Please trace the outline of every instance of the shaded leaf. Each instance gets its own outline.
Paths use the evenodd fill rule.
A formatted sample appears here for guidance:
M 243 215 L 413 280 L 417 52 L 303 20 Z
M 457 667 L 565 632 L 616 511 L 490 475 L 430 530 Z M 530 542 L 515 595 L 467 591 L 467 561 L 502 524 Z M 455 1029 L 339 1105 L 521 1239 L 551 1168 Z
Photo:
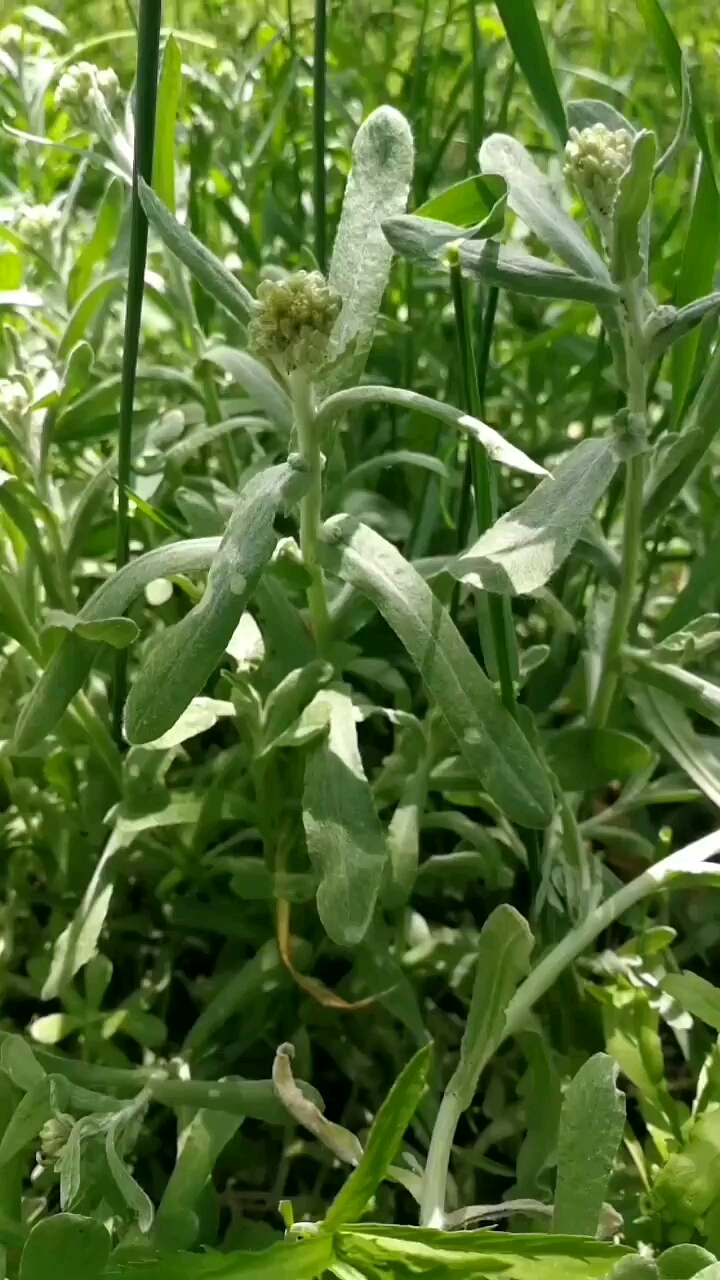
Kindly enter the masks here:
M 317 892 L 318 913 L 328 935 L 340 945 L 357 945 L 370 925 L 387 858 L 384 834 L 363 767 L 358 746 L 354 705 L 348 691 L 329 689 L 317 693 L 314 703 L 320 714 L 325 713 L 329 727 L 328 734 L 306 757 L 303 796 L 303 819 L 309 855 L 320 880 Z
M 176 211 L 175 198 L 175 130 L 182 87 L 182 55 L 176 39 L 172 33 L 167 38 L 164 50 L 158 87 L 155 126 L 155 142 L 153 152 L 153 188 L 157 196 L 173 215 Z
M 685 1010 L 720 1033 L 720 990 L 709 981 L 690 971 L 685 970 L 681 974 L 673 973 L 666 975 L 662 982 L 662 988 Z
M 290 398 L 266 367 L 258 360 L 246 351 L 239 351 L 225 345 L 213 345 L 205 353 L 204 358 L 222 369 L 247 391 L 269 418 L 279 426 L 289 431 L 293 422 L 293 411 Z
M 583 726 L 572 726 L 548 735 L 544 742 L 548 761 L 562 788 L 567 791 L 584 791 L 604 787 L 615 781 L 624 781 L 649 766 L 652 759 L 651 749 L 637 737 L 614 729 L 600 729 Z
M 447 223 L 463 229 L 473 228 L 473 234 L 482 234 L 487 237 L 499 234 L 503 227 L 507 190 L 504 180 L 494 175 L 483 176 L 475 174 L 454 185 L 427 201 L 415 211 L 419 217 Z

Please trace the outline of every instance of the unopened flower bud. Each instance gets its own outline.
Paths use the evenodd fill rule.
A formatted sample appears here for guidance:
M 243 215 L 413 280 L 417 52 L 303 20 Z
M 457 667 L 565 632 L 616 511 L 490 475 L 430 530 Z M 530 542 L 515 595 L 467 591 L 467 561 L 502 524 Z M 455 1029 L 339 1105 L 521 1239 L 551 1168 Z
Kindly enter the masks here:
M 74 1125 L 73 1117 L 58 1112 L 54 1117 L 47 1121 L 40 1131 L 41 1154 L 50 1162 L 56 1162 L 62 1157 Z
M 632 152 L 632 137 L 626 129 L 610 130 L 600 122 L 583 129 L 571 128 L 565 150 L 565 176 L 577 186 L 591 210 L 596 212 L 603 218 L 610 218 L 621 177 L 629 166 Z
M 285 374 L 299 369 L 318 370 L 326 358 L 330 334 L 341 309 L 341 298 L 320 273 L 299 270 L 282 281 L 264 280 L 257 289 L 257 308 L 248 327 L 248 345 L 255 355 L 274 364 Z
M 29 407 L 30 397 L 25 387 L 21 382 L 14 380 L 0 380 L 0 414 L 15 419 L 22 417 Z
M 17 233 L 29 242 L 36 245 L 46 240 L 55 230 L 59 222 L 61 211 L 57 206 L 47 205 L 29 206 L 22 211 L 17 223 Z
M 71 113 L 85 115 L 99 97 L 108 109 L 112 108 L 119 91 L 119 80 L 112 68 L 101 69 L 89 62 L 82 61 L 70 67 L 59 79 L 55 92 L 55 104 L 58 109 L 64 109 Z

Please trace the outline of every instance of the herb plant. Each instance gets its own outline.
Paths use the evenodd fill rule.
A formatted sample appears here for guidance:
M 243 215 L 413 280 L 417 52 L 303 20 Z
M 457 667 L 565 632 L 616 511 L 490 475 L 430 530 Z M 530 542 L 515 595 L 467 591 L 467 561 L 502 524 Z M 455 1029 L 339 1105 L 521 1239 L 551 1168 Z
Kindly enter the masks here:
M 600 39 L 584 54 L 594 15 L 502 0 L 495 5 L 325 6 L 241 17 L 222 4 L 141 0 L 137 14 L 100 6 L 92 39 L 71 0 L 61 16 L 26 5 L 0 30 L 4 179 L 0 256 L 0 651 L 3 1026 L 0 1030 L 0 1279 L 163 1280 L 479 1276 L 712 1280 L 720 1253 L 720 992 L 710 979 L 718 945 L 718 612 L 714 454 L 720 404 L 719 292 L 713 291 L 720 232 L 712 85 L 678 40 L 658 0 L 637 0 L 625 49 Z M 374 58 L 358 62 L 357 31 L 366 29 Z

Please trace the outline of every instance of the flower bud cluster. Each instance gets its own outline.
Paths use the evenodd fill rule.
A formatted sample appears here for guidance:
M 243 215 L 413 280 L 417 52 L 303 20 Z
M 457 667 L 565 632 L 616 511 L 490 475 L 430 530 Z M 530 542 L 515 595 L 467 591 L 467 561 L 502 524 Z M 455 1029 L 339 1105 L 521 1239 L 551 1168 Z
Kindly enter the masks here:
M 30 397 L 24 385 L 19 381 L 11 379 L 0 379 L 0 415 L 4 415 L 10 418 L 20 418 L 27 410 L 30 403 Z
M 50 205 L 34 205 L 23 209 L 18 219 L 16 226 L 17 233 L 31 244 L 36 245 L 46 240 L 56 230 L 61 214 L 59 207 Z
M 591 209 L 607 220 L 611 215 L 621 177 L 629 166 L 632 152 L 632 137 L 626 129 L 610 130 L 600 122 L 583 129 L 571 128 L 565 150 L 565 176 L 576 185 Z
M 89 62 L 82 61 L 70 67 L 59 79 L 55 92 L 55 104 L 58 109 L 65 109 L 68 113 L 87 114 L 99 97 L 107 108 L 111 109 L 118 95 L 119 85 L 117 76 L 111 68 L 101 69 Z
M 330 334 L 340 311 L 342 301 L 320 273 L 299 270 L 282 281 L 264 280 L 257 289 L 257 308 L 248 327 L 248 341 L 251 351 L 260 358 L 272 362 L 284 373 L 290 373 L 298 369 L 317 370 L 326 358 Z

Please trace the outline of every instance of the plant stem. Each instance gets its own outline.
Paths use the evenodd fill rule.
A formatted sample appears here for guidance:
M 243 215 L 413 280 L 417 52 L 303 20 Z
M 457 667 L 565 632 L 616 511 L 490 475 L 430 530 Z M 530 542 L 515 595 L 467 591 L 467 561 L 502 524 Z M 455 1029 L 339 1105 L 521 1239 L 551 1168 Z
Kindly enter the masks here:
M 304 564 L 313 579 L 307 590 L 307 596 L 313 633 L 318 650 L 322 650 L 329 636 L 330 622 L 323 572 L 318 560 L 318 552 L 322 514 L 322 477 L 323 461 L 320 443 L 320 431 L 312 400 L 312 389 L 307 377 L 301 372 L 297 371 L 289 376 L 294 410 L 299 452 L 309 468 L 310 482 L 308 490 L 300 502 L 300 548 Z
M 315 255 L 319 269 L 325 274 L 327 255 L 326 226 L 326 175 L 325 170 L 326 106 L 326 80 L 328 0 L 315 0 L 313 75 L 313 196 L 315 239 Z
M 449 253 L 450 281 L 458 338 L 458 344 L 464 407 L 478 419 L 481 415 L 481 406 L 472 338 L 468 323 L 465 290 L 457 254 Z M 503 598 L 488 592 L 487 599 L 493 649 L 503 703 L 514 715 L 516 703 L 511 656 L 515 649 L 515 635 L 508 620 Z M 475 439 L 468 438 L 467 445 L 470 459 L 478 534 L 485 532 L 495 520 L 497 504 L 494 476 L 487 452 Z
M 548 952 L 517 990 L 507 1008 L 502 1032 L 485 1045 L 483 1054 L 476 1064 L 475 1086 L 483 1069 L 505 1039 L 518 1033 L 526 1024 L 528 1016 L 535 1004 L 552 986 L 565 969 L 594 942 L 599 935 L 638 902 L 668 886 L 673 879 L 684 874 L 697 875 L 703 872 L 705 863 L 720 851 L 720 831 L 716 831 L 657 863 L 596 908 L 554 948 Z M 443 1226 L 447 1179 L 454 1136 L 463 1108 L 459 1094 L 448 1087 L 443 1097 L 433 1131 L 423 1182 L 421 1206 L 421 1225 Z M 717 882 L 717 867 L 707 872 Z
M 642 513 L 645 464 L 644 454 L 640 452 L 628 458 L 625 465 L 625 479 L 621 576 L 606 640 L 600 678 L 588 722 L 595 727 L 603 727 L 610 713 L 618 682 L 620 652 L 625 641 L 632 616 L 642 548 Z M 630 416 L 646 419 L 646 373 L 642 350 L 641 305 L 637 286 L 633 281 L 623 292 L 626 313 L 625 340 L 628 377 L 627 411 Z
M 139 198 L 139 177 L 151 183 L 152 173 L 162 0 L 141 0 L 139 17 L 135 114 L 135 127 L 127 301 L 126 305 L 118 443 L 116 547 L 116 570 L 128 563 L 130 535 L 128 489 L 130 480 L 133 412 L 148 236 L 148 223 Z M 116 738 L 121 741 L 122 710 L 125 698 L 127 671 L 127 649 L 120 649 L 116 658 L 113 692 L 113 725 Z

